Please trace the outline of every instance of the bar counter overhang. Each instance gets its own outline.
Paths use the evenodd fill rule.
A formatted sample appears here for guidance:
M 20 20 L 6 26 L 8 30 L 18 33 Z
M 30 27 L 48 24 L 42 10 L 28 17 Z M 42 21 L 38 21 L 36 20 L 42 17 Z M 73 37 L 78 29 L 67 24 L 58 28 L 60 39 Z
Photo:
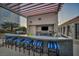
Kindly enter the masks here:
M 19 34 L 5 34 L 5 36 L 15 36 L 26 37 L 38 40 L 49 41 L 49 40 L 52 41 L 58 41 L 63 40 L 61 41 L 66 40 L 72 40 L 72 38 L 62 37 L 58 37 L 46 36 L 37 36 L 33 35 L 31 36 Z

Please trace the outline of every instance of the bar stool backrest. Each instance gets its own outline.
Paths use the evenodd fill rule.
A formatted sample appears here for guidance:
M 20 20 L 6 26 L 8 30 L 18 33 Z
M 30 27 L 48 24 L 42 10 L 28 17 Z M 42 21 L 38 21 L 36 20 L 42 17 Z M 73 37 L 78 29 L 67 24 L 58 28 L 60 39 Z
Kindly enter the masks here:
M 34 40 L 33 43 L 34 46 L 37 46 L 38 42 L 38 40 Z
M 38 41 L 37 45 L 38 47 L 42 47 L 43 45 L 42 46 L 43 42 L 42 41 Z
M 29 38 L 25 38 L 25 40 L 23 42 L 26 44 L 32 44 L 32 40 Z
M 48 48 L 51 49 L 59 49 L 59 44 L 56 42 L 48 42 Z
M 48 49 L 56 49 L 56 44 L 53 42 L 48 42 Z

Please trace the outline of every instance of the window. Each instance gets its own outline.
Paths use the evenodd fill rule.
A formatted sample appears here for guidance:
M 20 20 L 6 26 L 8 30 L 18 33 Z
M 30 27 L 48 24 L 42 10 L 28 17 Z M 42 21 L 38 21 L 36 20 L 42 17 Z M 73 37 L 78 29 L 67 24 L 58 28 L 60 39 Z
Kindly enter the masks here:
M 61 28 L 61 34 L 62 32 L 62 26 Z
M 68 24 L 67 29 L 67 36 L 69 36 L 70 30 L 70 26 Z
M 32 21 L 29 22 L 32 23 Z
M 65 27 L 63 27 L 63 34 L 65 34 Z
M 38 20 L 41 20 L 41 18 L 38 18 Z
M 48 26 L 44 26 L 42 27 L 41 28 L 42 31 L 47 31 L 48 30 Z
M 78 39 L 79 39 L 79 24 L 75 24 L 75 38 Z

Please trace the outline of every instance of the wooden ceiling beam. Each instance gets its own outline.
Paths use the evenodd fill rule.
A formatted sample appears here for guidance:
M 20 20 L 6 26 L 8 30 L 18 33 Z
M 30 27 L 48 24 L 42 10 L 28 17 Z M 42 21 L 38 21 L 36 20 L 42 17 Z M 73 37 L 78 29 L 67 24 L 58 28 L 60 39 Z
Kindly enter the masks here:
M 22 10 L 19 11 L 24 11 L 22 12 L 33 10 L 37 9 L 41 9 L 45 8 L 54 7 L 58 5 L 53 5 L 49 4 L 51 5 L 46 5 L 35 8 L 28 9 Z

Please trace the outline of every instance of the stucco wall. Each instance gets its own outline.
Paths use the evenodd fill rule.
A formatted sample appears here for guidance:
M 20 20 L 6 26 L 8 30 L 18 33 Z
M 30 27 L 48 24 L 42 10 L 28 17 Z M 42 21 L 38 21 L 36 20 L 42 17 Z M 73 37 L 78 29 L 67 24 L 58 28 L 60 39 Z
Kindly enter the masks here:
M 67 32 L 67 26 L 70 26 L 69 37 L 71 37 L 75 39 L 75 24 L 73 22 L 72 24 L 68 24 L 64 25 L 60 27 L 60 30 L 61 30 L 61 27 L 62 27 L 62 31 L 61 31 L 60 32 L 65 36 L 69 36 L 67 34 L 68 30 Z M 65 33 L 63 34 L 63 27 L 65 27 Z
M 73 43 L 73 55 L 75 56 L 79 56 L 79 40 L 74 40 Z
M 28 28 L 28 32 L 29 34 L 29 31 L 32 31 L 30 30 L 35 31 L 34 33 L 32 32 L 34 34 L 36 31 L 36 29 L 32 30 L 34 29 L 29 29 L 29 27 L 30 27 L 34 28 L 31 26 L 42 25 L 48 25 L 46 24 L 50 25 L 49 24 L 53 25 L 54 23 L 54 31 L 57 32 L 58 28 L 58 14 L 56 13 L 47 13 L 49 14 L 45 14 L 33 16 L 27 17 L 28 22 L 27 20 Z M 41 20 L 37 20 L 40 18 L 41 18 Z

